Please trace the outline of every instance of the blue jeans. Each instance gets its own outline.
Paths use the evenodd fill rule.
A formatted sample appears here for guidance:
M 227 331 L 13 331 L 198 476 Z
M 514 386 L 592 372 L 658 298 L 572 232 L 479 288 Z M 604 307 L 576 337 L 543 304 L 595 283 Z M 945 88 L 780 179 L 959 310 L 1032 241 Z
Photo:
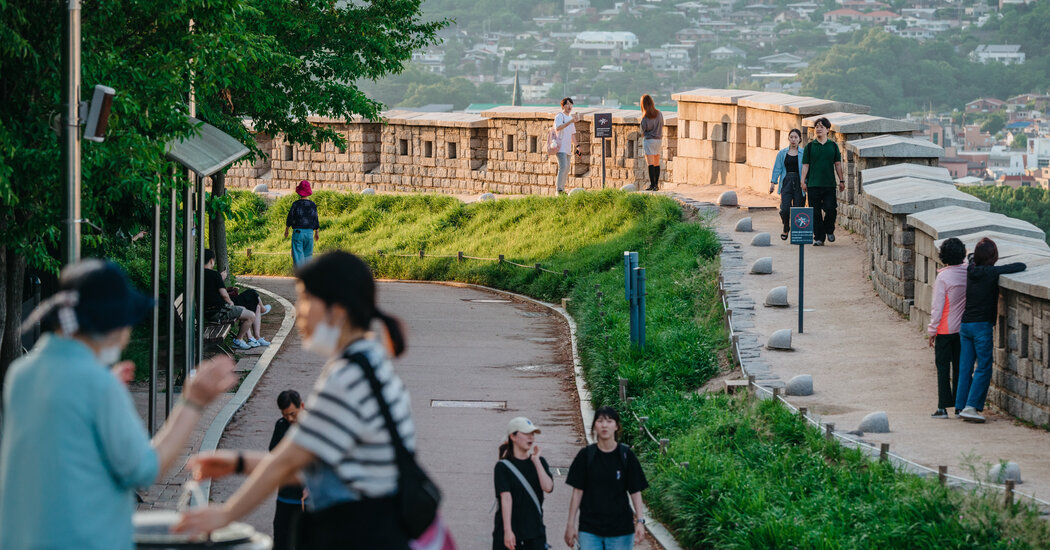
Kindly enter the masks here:
M 570 167 L 570 155 L 566 153 L 559 153 L 557 155 L 558 162 L 557 187 L 557 191 L 564 191 L 567 180 Z
M 312 229 L 293 229 L 291 249 L 294 267 L 298 267 L 309 259 L 312 255 L 314 242 Z
M 589 533 L 579 531 L 578 538 L 580 550 L 632 550 L 634 534 L 612 537 L 602 537 Z
M 955 407 L 957 412 L 968 406 L 974 408 L 978 411 L 983 411 L 992 372 L 992 336 L 993 324 L 989 322 L 961 323 L 959 335 L 961 343 L 959 366 L 959 379 L 957 385 Z M 973 369 L 976 361 L 976 370 Z

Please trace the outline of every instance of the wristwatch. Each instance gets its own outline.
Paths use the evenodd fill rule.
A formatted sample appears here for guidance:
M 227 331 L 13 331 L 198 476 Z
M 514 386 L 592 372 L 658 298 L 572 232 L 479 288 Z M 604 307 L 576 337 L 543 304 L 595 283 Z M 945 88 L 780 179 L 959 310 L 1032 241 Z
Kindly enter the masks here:
M 636 521 L 637 524 L 641 524 L 643 525 L 646 523 L 645 518 L 638 518 Z

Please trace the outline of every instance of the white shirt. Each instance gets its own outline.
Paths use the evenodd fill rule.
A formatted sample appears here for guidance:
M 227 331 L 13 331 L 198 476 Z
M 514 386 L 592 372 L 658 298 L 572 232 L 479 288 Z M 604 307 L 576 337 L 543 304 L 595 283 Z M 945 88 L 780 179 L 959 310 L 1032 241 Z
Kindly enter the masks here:
M 572 115 L 567 115 L 563 112 L 559 112 L 555 119 L 554 125 L 555 129 L 567 123 L 571 123 L 559 132 L 560 148 L 559 153 L 572 154 L 574 151 L 571 137 L 576 133 L 575 123 L 572 123 Z

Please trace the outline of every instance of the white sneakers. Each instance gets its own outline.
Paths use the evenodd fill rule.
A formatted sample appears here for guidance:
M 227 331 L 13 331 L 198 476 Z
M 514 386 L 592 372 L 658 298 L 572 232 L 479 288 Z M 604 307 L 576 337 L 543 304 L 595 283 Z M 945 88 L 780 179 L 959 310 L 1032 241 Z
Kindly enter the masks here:
M 958 415 L 965 421 L 977 423 L 985 423 L 985 418 L 973 407 L 968 406 L 963 409 Z
M 270 342 L 261 337 L 257 339 L 253 338 L 249 338 L 247 342 L 251 347 L 268 346 L 270 345 Z
M 273 305 L 269 304 L 265 304 L 261 312 L 262 315 L 268 314 L 271 310 Z
M 247 350 L 252 348 L 253 346 L 241 339 L 233 338 L 232 341 L 232 346 L 236 349 L 243 350 Z

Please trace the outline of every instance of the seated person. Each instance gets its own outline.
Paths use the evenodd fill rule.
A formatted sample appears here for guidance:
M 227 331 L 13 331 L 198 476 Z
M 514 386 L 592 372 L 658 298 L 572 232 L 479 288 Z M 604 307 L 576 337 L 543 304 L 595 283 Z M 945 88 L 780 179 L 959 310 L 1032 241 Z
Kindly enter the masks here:
M 204 256 L 204 301 L 205 315 L 208 320 L 222 323 L 240 320 L 241 322 L 237 337 L 233 338 L 233 346 L 238 349 L 247 350 L 264 344 L 251 336 L 252 325 L 256 322 L 257 315 L 243 306 L 235 304 L 227 291 L 224 283 L 225 273 L 221 274 L 214 270 L 215 264 L 215 256 L 213 251 L 206 249 Z

